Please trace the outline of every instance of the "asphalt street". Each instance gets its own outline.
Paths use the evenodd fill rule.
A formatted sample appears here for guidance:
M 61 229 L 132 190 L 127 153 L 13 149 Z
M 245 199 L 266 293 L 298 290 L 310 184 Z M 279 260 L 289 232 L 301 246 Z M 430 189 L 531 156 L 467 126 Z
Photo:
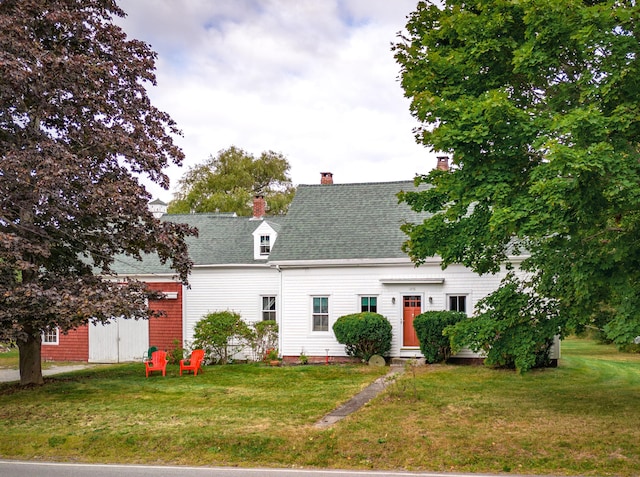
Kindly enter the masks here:
M 297 469 L 233 468 L 142 466 L 108 465 L 73 464 L 13 461 L 0 461 L 0 476 L 5 477 L 147 477 L 288 477 L 296 476 L 309 477 L 361 477 L 365 476 L 388 477 L 491 477 L 488 475 L 474 474 L 395 472 Z

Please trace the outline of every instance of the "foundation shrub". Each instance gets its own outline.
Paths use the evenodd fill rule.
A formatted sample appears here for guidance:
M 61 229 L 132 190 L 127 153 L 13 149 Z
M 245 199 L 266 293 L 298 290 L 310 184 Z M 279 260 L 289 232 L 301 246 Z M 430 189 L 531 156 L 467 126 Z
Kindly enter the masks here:
M 278 348 L 278 324 L 273 320 L 265 320 L 257 322 L 253 325 L 253 333 L 251 341 L 251 346 L 255 361 L 263 360 L 268 350 Z
M 492 367 L 515 369 L 519 374 L 534 368 L 545 367 L 551 365 L 550 352 L 556 334 L 561 336 L 561 331 L 566 324 L 566 318 L 561 316 L 559 304 L 555 301 L 538 295 L 531 291 L 530 284 L 510 273 L 503 281 L 500 288 L 480 300 L 476 306 L 475 315 L 447 328 L 444 332 L 450 338 L 453 352 L 465 348 L 485 354 L 485 364 Z
M 208 313 L 194 326 L 194 341 L 192 345 L 193 349 L 205 349 L 206 362 L 225 364 L 238 352 L 250 343 L 253 337 L 253 331 L 241 318 L 240 314 L 229 311 Z
M 391 347 L 392 331 L 392 327 L 388 320 L 383 316 L 377 313 L 366 312 L 342 316 L 333 324 L 333 330 L 338 342 L 345 345 L 347 355 L 355 357 L 366 361 L 375 354 L 383 356 L 387 355 Z
M 429 311 L 419 315 L 414 318 L 413 325 L 420 343 L 420 349 L 427 363 L 434 363 L 446 361 L 452 354 L 449 337 L 443 335 L 443 330 L 448 326 L 453 325 L 467 317 L 464 313 L 455 311 Z

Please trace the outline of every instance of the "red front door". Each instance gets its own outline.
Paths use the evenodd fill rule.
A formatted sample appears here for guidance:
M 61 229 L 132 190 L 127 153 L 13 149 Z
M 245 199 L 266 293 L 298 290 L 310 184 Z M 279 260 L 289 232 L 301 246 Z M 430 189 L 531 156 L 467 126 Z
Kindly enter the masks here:
M 421 313 L 421 296 L 403 296 L 403 346 L 410 347 L 416 347 L 420 345 L 413 324 L 414 317 Z

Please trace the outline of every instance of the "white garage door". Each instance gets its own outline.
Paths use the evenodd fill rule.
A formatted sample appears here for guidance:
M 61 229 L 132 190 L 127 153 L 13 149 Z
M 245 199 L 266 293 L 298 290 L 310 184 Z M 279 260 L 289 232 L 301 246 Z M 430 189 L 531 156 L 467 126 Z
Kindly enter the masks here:
M 118 318 L 114 318 L 107 324 L 89 325 L 89 362 L 102 363 L 114 363 L 134 361 L 141 361 L 149 346 L 148 320 L 138 320 Z

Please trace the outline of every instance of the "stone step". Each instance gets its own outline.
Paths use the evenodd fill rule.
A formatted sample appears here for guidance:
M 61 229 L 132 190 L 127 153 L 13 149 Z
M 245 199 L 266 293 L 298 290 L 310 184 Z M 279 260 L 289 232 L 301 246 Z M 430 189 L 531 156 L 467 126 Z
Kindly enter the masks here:
M 391 359 L 390 366 L 404 366 L 410 364 L 415 363 L 416 366 L 423 366 L 427 363 L 424 358 L 410 358 L 396 357 Z

